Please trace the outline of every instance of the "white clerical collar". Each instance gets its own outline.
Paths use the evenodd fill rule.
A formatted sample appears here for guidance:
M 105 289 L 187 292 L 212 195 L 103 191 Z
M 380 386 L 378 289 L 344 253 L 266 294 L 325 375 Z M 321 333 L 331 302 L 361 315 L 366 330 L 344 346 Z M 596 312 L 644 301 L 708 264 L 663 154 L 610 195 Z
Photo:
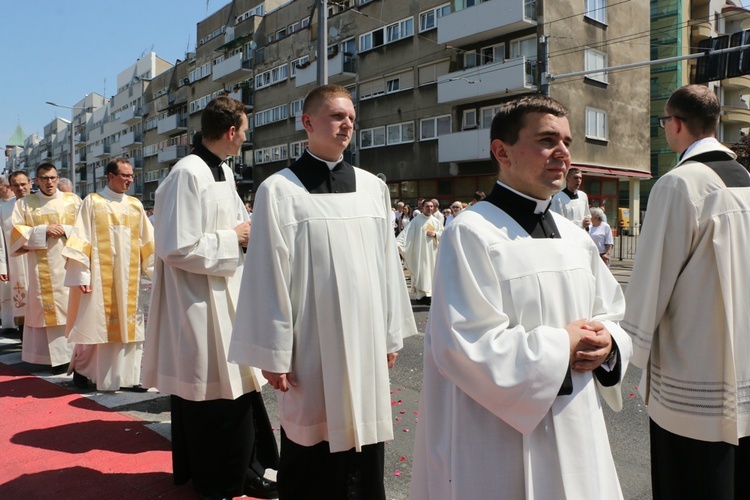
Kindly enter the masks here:
M 114 200 L 120 201 L 124 198 L 124 193 L 119 193 L 115 192 L 108 187 L 110 186 L 106 186 L 103 191 L 103 193 L 105 196 Z
M 687 150 L 683 153 L 681 158 L 686 158 L 690 153 L 694 149 L 700 145 L 708 143 L 716 144 L 721 145 L 721 143 L 714 137 L 707 137 L 699 140 L 690 145 Z
M 328 166 L 329 170 L 333 170 L 337 164 L 341 162 L 343 159 L 343 153 L 338 160 L 334 161 L 330 161 L 322 159 L 318 157 L 311 153 L 309 149 L 307 149 L 308 154 L 314 158 L 324 163 Z
M 55 193 L 51 195 L 45 195 L 41 189 L 39 189 L 36 194 L 41 198 L 47 200 L 51 200 L 59 197 L 63 194 L 62 193 L 59 189 L 56 189 Z
M 547 209 L 550 203 L 551 198 L 544 200 L 540 200 L 529 196 L 522 193 L 503 183 L 498 180 L 497 183 L 501 186 L 511 191 L 520 196 L 536 203 L 536 207 L 534 211 L 535 214 L 544 213 Z

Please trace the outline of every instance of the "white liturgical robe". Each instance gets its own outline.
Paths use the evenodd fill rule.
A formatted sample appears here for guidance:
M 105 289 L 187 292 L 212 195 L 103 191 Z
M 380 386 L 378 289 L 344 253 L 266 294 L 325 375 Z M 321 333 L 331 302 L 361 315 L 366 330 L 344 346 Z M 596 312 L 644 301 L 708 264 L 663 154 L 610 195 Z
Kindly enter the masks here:
M 434 215 L 427 216 L 420 212 L 397 237 L 397 244 L 404 257 L 407 267 L 412 275 L 412 286 L 417 299 L 426 296 L 431 296 L 433 277 L 437 255 L 438 243 L 444 227 Z M 434 231 L 436 236 L 428 236 L 427 231 Z
M 12 289 L 10 280 L 0 282 L 0 313 L 1 325 L 3 329 L 10 328 L 15 328 L 14 313 L 14 309 L 12 298 Z M 9 239 L 9 232 L 7 239 L 4 230 L 0 236 L 0 274 L 8 275 L 10 267 L 9 260 L 10 254 L 8 245 Z M 7 200 L 0 199 L 0 223 L 4 224 L 6 215 L 11 226 L 12 224 L 11 217 L 13 207 L 15 203 L 15 196 Z
M 590 211 L 588 199 L 586 193 L 580 190 L 577 191 L 577 197 L 573 199 L 563 190 L 556 194 L 553 198 L 550 206 L 550 210 L 561 215 L 571 221 L 579 227 L 583 229 L 583 218 L 590 215 Z
M 26 362 L 56 366 L 69 362 L 72 349 L 65 337 L 65 327 L 67 319 L 68 289 L 64 284 L 65 270 L 62 252 L 75 220 L 75 216 L 81 201 L 76 194 L 57 191 L 51 196 L 44 195 L 41 191 L 22 198 L 15 205 L 12 217 L 13 227 L 11 238 L 10 251 L 16 254 L 26 253 L 28 268 L 28 300 L 26 309 L 22 358 Z M 49 224 L 61 224 L 65 230 L 65 237 L 47 237 L 46 232 Z
M 11 236 L 13 227 L 12 216 L 16 201 L 15 196 L 9 200 L 0 202 L 0 216 L 2 220 L 2 229 L 6 244 L 6 256 L 7 270 L 9 278 L 8 285 L 10 295 L 11 315 L 16 318 L 25 316 L 25 312 L 27 299 L 27 257 L 25 253 L 13 255 L 10 251 Z M 3 321 L 5 322 L 6 314 L 5 301 L 3 298 Z
M 390 221 L 390 200 L 387 186 L 374 175 L 355 168 L 356 192 L 311 194 L 289 168 L 268 178 L 258 189 L 254 206 L 253 228 L 248 247 L 249 265 L 244 272 L 238 313 L 230 349 L 230 361 L 253 366 L 276 373 L 295 373 L 299 386 L 278 394 L 280 423 L 291 441 L 305 447 L 327 440 L 333 453 L 393 439 L 387 355 L 402 348 L 402 338 L 417 333 Z
M 248 219 L 247 211 L 236 192 L 233 173 L 226 165 L 222 165 L 226 181 L 216 182 L 207 164 L 196 155 L 190 155 L 176 164 L 157 190 L 155 204 L 155 262 L 153 290 L 147 325 L 142 380 L 143 385 L 192 401 L 235 399 L 249 392 L 260 390 L 261 386 L 252 368 L 226 362 L 244 263 L 244 256 L 233 228 Z
M 68 259 L 65 284 L 70 287 L 67 332 L 69 341 L 76 343 L 70 368 L 95 381 L 99 390 L 117 390 L 122 386 L 140 385 L 140 371 L 143 336 L 143 313 L 138 310 L 141 274 L 151 277 L 153 270 L 153 229 L 145 214 L 141 202 L 135 198 L 105 188 L 101 193 L 92 193 L 82 203 L 74 227 L 62 255 Z M 92 292 L 84 295 L 78 285 L 91 285 Z
M 410 498 L 430 500 L 478 498 L 527 499 L 622 499 L 622 495 L 608 441 L 599 395 L 603 396 L 616 411 L 622 407 L 620 384 L 602 388 L 592 372 L 572 372 L 573 394 L 558 395 L 569 365 L 569 338 L 564 326 L 583 318 L 602 321 L 618 345 L 623 375 L 633 348 L 627 334 L 616 324 L 626 307 L 620 287 L 607 269 L 589 236 L 567 220 L 552 213 L 561 238 L 532 238 L 505 212 L 488 202 L 479 202 L 449 224 L 442 236 L 432 306 L 425 337 L 424 374 Z

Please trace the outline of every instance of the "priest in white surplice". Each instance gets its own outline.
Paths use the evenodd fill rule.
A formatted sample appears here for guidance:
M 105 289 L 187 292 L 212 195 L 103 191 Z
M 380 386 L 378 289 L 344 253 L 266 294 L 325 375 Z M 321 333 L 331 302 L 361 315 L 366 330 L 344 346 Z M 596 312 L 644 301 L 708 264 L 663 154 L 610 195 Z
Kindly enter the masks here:
M 499 169 L 498 182 L 490 195 L 452 221 L 442 236 L 432 307 L 425 337 L 424 374 L 410 498 L 435 500 L 490 499 L 622 499 L 601 408 L 600 395 L 617 411 L 623 403 L 619 385 L 632 350 L 629 338 L 617 324 L 625 309 L 622 290 L 602 261 L 592 239 L 571 222 L 549 211 L 550 198 L 559 190 L 570 162 L 569 146 L 572 140 L 564 106 L 544 96 L 528 96 L 505 104 L 494 118 L 491 129 L 491 151 Z
M 589 203 L 586 193 L 579 189 L 582 184 L 583 178 L 583 174 L 579 168 L 570 168 L 566 176 L 566 187 L 554 196 L 551 203 L 550 210 L 559 214 L 570 220 L 580 227 L 584 229 L 588 230 L 591 224 L 591 217 Z
M 230 361 L 259 367 L 278 392 L 282 452 L 278 476 L 281 499 L 333 498 L 384 499 L 384 442 L 393 438 L 388 369 L 393 365 L 403 337 L 417 333 L 391 225 L 389 191 L 380 179 L 343 161 L 343 153 L 350 141 L 354 128 L 355 110 L 349 93 L 343 87 L 328 85 L 313 89 L 305 99 L 302 123 L 308 135 L 309 148 L 294 165 L 266 179 L 258 189 L 254 205 L 253 229 L 247 253 L 250 264 L 245 269 L 229 356 Z
M 0 316 L 1 326 L 4 334 L 9 331 L 15 331 L 16 327 L 14 317 L 14 309 L 12 299 L 12 289 L 8 278 L 9 274 L 9 254 L 7 243 L 9 241 L 5 236 L 4 230 L 0 236 Z M 0 223 L 4 223 L 6 213 L 10 223 L 13 207 L 15 203 L 15 196 L 10 188 L 7 176 L 0 174 Z
M 276 484 L 263 478 L 265 467 L 275 467 L 278 456 L 275 440 L 270 440 L 271 449 L 259 446 L 257 423 L 262 416 L 269 435 L 271 431 L 260 394 L 261 384 L 251 367 L 228 363 L 227 356 L 245 259 L 241 247 L 247 244 L 250 229 L 247 211 L 237 193 L 233 173 L 225 160 L 240 153 L 249 126 L 244 104 L 221 95 L 208 103 L 201 116 L 202 144 L 196 144 L 192 153 L 178 162 L 156 191 L 155 210 L 155 254 L 154 283 L 147 327 L 142 378 L 143 387 L 155 387 L 171 396 L 173 477 L 176 485 L 191 481 L 198 494 L 208 498 L 236 497 L 245 494 L 251 497 L 274 498 Z
M 28 278 L 27 273 L 27 257 L 25 253 L 13 255 L 10 251 L 10 243 L 13 226 L 12 215 L 16 201 L 30 194 L 31 182 L 26 173 L 22 171 L 15 171 L 8 176 L 10 186 L 15 196 L 9 200 L 0 204 L 0 215 L 2 219 L 2 229 L 6 244 L 7 271 L 8 271 L 11 311 L 3 310 L 3 314 L 12 314 L 15 325 L 19 332 L 23 330 L 23 324 L 26 310 Z
M 407 227 L 397 236 L 397 244 L 400 251 L 412 276 L 411 282 L 413 299 L 420 299 L 432 296 L 432 285 L 437 255 L 438 243 L 443 230 L 443 224 L 434 216 L 434 201 L 426 200 L 423 205 L 422 213 L 414 217 Z
M 70 287 L 67 330 L 69 342 L 76 343 L 68 372 L 76 371 L 74 382 L 84 388 L 87 383 L 86 378 L 92 380 L 100 391 L 115 391 L 122 388 L 139 390 L 144 336 L 143 313 L 138 309 L 141 275 L 153 276 L 153 228 L 147 219 L 141 202 L 135 198 L 124 194 L 133 182 L 133 168 L 127 159 L 115 158 L 108 163 L 106 170 L 108 185 L 101 193 L 90 193 L 83 202 L 77 216 L 73 231 L 62 254 L 67 258 L 65 285 Z
M 23 338 L 22 360 L 30 363 L 50 365 L 59 370 L 71 360 L 72 348 L 65 336 L 65 327 L 67 319 L 68 289 L 64 284 L 65 273 L 62 252 L 75 220 L 75 215 L 82 201 L 76 194 L 59 192 L 56 187 L 59 180 L 57 170 L 53 165 L 46 163 L 38 166 L 36 181 L 39 186 L 39 191 L 17 201 L 12 216 L 13 228 L 11 236 L 10 251 L 15 254 L 26 253 L 28 266 L 28 297 Z

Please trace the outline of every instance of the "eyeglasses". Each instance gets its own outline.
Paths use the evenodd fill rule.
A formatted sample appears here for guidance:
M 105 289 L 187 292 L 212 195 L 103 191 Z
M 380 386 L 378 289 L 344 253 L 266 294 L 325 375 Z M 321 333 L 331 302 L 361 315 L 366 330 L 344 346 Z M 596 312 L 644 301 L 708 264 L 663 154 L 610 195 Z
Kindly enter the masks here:
M 458 206 L 457 206 L 453 206 L 451 207 L 453 210 L 457 210 L 462 208 Z
M 686 119 L 675 115 L 665 115 L 667 116 L 662 116 L 658 118 L 660 128 L 664 129 L 667 121 L 673 118 L 684 122 L 688 121 Z
M 123 178 L 128 179 L 132 179 L 134 178 L 134 174 L 128 174 L 119 173 L 115 174 Z
M 54 181 L 58 179 L 58 176 L 41 176 L 37 178 L 43 182 Z

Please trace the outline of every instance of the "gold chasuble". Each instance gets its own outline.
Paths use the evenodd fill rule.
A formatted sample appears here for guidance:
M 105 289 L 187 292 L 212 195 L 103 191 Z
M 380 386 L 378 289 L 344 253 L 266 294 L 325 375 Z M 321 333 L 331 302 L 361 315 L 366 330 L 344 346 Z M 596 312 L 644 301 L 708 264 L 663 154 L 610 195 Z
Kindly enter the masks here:
M 79 344 L 128 343 L 144 341 L 143 314 L 138 309 L 140 275 L 152 276 L 154 259 L 153 228 L 146 216 L 140 201 L 133 197 L 113 192 L 107 188 L 101 193 L 92 193 L 84 200 L 63 254 L 68 260 L 68 276 L 65 283 L 71 287 L 68 313 L 70 317 L 66 331 L 70 341 Z M 91 285 L 92 292 L 84 295 L 77 285 Z M 78 276 L 71 278 L 72 271 Z

